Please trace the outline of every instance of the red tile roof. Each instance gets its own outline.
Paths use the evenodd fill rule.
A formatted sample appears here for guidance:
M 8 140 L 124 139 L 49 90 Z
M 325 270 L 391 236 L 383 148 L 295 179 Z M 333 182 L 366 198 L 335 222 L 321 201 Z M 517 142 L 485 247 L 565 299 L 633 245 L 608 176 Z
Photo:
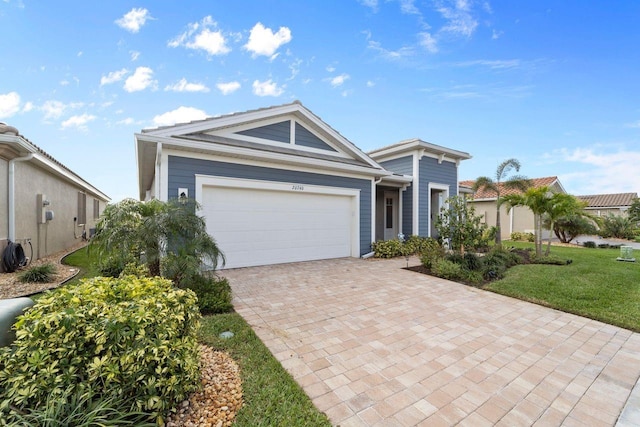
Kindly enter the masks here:
M 604 194 L 592 195 L 576 196 L 580 199 L 588 203 L 587 207 L 592 208 L 617 207 L 628 207 L 633 203 L 633 199 L 638 197 L 636 193 L 618 193 L 614 194 Z
M 536 188 L 544 186 L 548 186 L 550 187 L 559 181 L 556 175 L 551 177 L 533 178 L 529 180 L 533 188 Z M 483 188 L 479 188 L 474 194 L 474 199 L 494 199 L 498 197 L 495 192 Z M 507 188 L 502 182 L 500 185 L 500 192 L 501 196 L 512 194 L 518 194 L 522 193 L 520 190 Z M 459 181 L 459 185 L 468 187 L 472 187 L 476 181 L 472 180 Z

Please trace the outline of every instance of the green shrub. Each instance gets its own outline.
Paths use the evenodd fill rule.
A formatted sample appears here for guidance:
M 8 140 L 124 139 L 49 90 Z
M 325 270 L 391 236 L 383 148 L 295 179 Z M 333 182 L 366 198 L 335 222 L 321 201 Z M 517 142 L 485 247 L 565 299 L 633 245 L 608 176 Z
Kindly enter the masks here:
M 430 250 L 434 246 L 441 246 L 436 239 L 429 237 L 423 237 L 412 235 L 406 239 L 405 244 L 407 246 L 409 254 L 422 254 L 426 250 Z
M 607 238 L 611 237 L 625 239 L 632 239 L 634 236 L 634 224 L 628 217 L 617 215 L 609 214 L 602 218 L 602 223 L 600 227 L 599 234 L 602 238 Z
M 572 260 L 562 258 L 552 255 L 546 255 L 548 256 L 537 257 L 533 256 L 531 259 L 531 263 L 536 264 L 560 265 L 572 264 Z
M 403 251 L 404 249 L 404 244 L 400 240 L 396 239 L 390 240 L 373 242 L 371 246 L 375 257 L 380 258 L 392 258 L 404 255 Z
M 158 278 L 138 278 L 128 276 L 122 279 L 104 278 L 100 277 L 83 281 L 77 286 L 59 288 L 46 294 L 16 322 L 16 340 L 12 347 L 6 348 L 0 354 L 0 411 L 7 411 L 11 407 L 21 411 L 32 410 L 45 406 L 48 398 L 57 399 L 66 394 L 84 393 L 89 387 L 99 396 L 115 396 L 128 404 L 131 411 L 145 411 L 162 423 L 161 415 L 199 386 L 199 360 L 196 337 L 200 319 L 194 292 L 174 288 L 169 280 Z
M 431 269 L 432 273 L 438 277 L 444 278 L 450 280 L 454 280 L 463 279 L 465 275 L 463 268 L 460 264 L 451 261 L 443 258 L 444 259 L 439 259 L 434 262 Z
M 465 268 L 471 271 L 475 271 L 480 270 L 483 264 L 481 258 L 476 255 L 476 254 L 469 252 L 468 252 L 464 254 L 463 259 L 464 264 Z
M 54 276 L 56 272 L 56 268 L 54 264 L 50 263 L 46 263 L 39 266 L 35 266 L 30 268 L 18 276 L 18 280 L 22 283 L 48 283 L 52 281 Z
M 448 260 L 452 262 L 460 265 L 463 266 L 465 261 L 464 260 L 464 256 L 461 254 L 457 252 L 451 252 L 453 253 L 449 253 L 444 257 Z
M 114 256 L 109 256 L 101 259 L 97 262 L 96 269 L 101 276 L 115 278 L 119 277 L 122 272 L 128 264 L 133 261 L 126 259 L 122 257 Z
M 428 269 L 431 269 L 434 262 L 445 257 L 445 251 L 443 247 L 439 242 L 432 238 L 422 249 L 420 259 L 423 266 Z
M 196 294 L 200 311 L 203 315 L 229 312 L 233 309 L 232 302 L 232 295 L 230 286 L 226 278 L 213 277 L 213 278 L 197 275 L 183 282 L 183 285 L 190 289 Z
M 492 264 L 488 263 L 483 266 L 481 273 L 484 279 L 489 280 L 496 280 L 502 278 L 507 268 L 504 264 L 500 263 L 494 263 Z
M 470 283 L 477 284 L 482 283 L 484 279 L 483 274 L 479 271 L 475 271 L 465 270 L 463 271 L 464 275 L 463 279 L 468 282 Z
M 589 248 L 596 248 L 596 243 L 593 241 L 585 241 L 583 244 L 584 247 Z
M 67 390 L 58 396 L 48 396 L 43 406 L 23 413 L 12 411 L 6 414 L 6 419 L 2 420 L 1 425 L 40 427 L 68 426 L 81 427 L 106 426 L 128 426 L 153 427 L 157 423 L 148 421 L 149 414 L 139 411 L 130 411 L 125 402 L 115 395 L 107 396 L 98 396 L 87 386 L 87 391 L 71 393 Z
M 535 236 L 533 233 L 527 232 L 512 232 L 509 238 L 513 241 L 521 241 L 534 242 L 535 240 Z
M 118 277 L 123 278 L 127 276 L 132 276 L 140 278 L 149 277 L 149 273 L 148 269 L 146 265 L 134 262 L 130 262 L 125 265 L 123 269 L 120 273 Z

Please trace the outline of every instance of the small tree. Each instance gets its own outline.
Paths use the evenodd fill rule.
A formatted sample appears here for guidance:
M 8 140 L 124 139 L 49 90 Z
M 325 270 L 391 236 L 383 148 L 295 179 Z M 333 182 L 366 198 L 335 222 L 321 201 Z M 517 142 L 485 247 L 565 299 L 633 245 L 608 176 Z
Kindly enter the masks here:
M 521 166 L 519 160 L 512 158 L 502 162 L 496 169 L 495 179 L 485 176 L 478 177 L 473 186 L 474 191 L 481 189 L 492 192 L 496 194 L 496 229 L 495 241 L 497 245 L 501 245 L 501 226 L 500 211 L 503 201 L 501 194 L 501 189 L 503 186 L 508 189 L 516 189 L 521 191 L 525 191 L 531 185 L 529 181 L 525 176 L 519 175 L 513 175 L 505 180 L 506 176 L 513 170 L 519 172 Z
M 549 194 L 549 186 L 542 186 L 540 187 L 527 189 L 523 194 L 513 194 L 504 196 L 504 202 L 507 206 L 509 211 L 516 206 L 526 206 L 533 212 L 534 216 L 535 240 L 536 257 L 542 256 L 542 215 L 546 213 L 549 209 L 551 196 Z
M 132 257 L 147 264 L 151 276 L 161 276 L 160 261 L 167 252 L 197 259 L 196 263 L 189 263 L 200 267 L 207 265 L 216 268 L 220 259 L 224 264 L 224 257 L 213 238 L 207 234 L 205 221 L 195 213 L 199 205 L 193 200 L 181 200 L 175 199 L 165 202 L 154 200 L 142 202 L 131 199 L 126 199 L 118 203 L 107 206 L 96 227 L 96 234 L 92 239 L 89 247 L 98 251 L 101 256 L 129 259 Z
M 589 235 L 596 234 L 598 230 L 592 221 L 582 215 L 574 214 L 561 217 L 553 224 L 553 232 L 560 241 L 564 243 L 569 243 L 576 237 L 580 235 Z
M 550 196 L 546 207 L 546 211 L 543 216 L 543 226 L 550 231 L 555 230 L 556 223 L 563 218 L 570 216 L 576 216 L 586 218 L 591 218 L 592 216 L 586 213 L 584 209 L 587 205 L 587 203 L 580 200 L 574 196 L 566 193 L 555 193 Z M 547 245 L 546 254 L 548 256 L 550 252 L 551 240 L 551 233 L 549 233 Z
M 634 198 L 632 202 L 632 204 L 628 211 L 628 216 L 629 220 L 633 222 L 636 226 L 640 226 L 640 198 Z
M 437 221 L 435 226 L 441 238 L 448 240 L 451 249 L 457 251 L 462 254 L 468 249 L 473 249 L 482 245 L 483 241 L 483 234 L 487 228 L 486 224 L 482 224 L 482 217 L 475 214 L 475 208 L 467 204 L 465 198 L 460 196 L 454 196 L 447 199 L 448 206 L 443 207 Z

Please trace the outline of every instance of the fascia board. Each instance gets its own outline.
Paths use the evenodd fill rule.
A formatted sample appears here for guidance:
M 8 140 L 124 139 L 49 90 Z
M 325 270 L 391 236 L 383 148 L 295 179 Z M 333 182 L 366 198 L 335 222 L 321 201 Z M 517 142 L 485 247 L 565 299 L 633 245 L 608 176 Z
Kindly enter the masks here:
M 163 147 L 181 150 L 191 150 L 214 154 L 245 157 L 251 159 L 268 160 L 283 164 L 294 164 L 314 167 L 317 168 L 351 172 L 365 175 L 369 177 L 373 176 L 378 177 L 391 175 L 392 173 L 381 168 L 379 169 L 370 168 L 354 165 L 342 164 L 325 160 L 299 157 L 292 155 L 262 151 L 258 157 L 254 150 L 241 147 L 236 147 L 217 145 L 207 142 L 188 141 L 178 140 L 172 138 L 143 135 L 145 141 L 159 143 L 163 144 Z
M 33 160 L 37 162 L 51 172 L 76 185 L 95 196 L 107 202 L 111 200 L 109 196 L 106 195 L 102 192 L 82 179 L 74 175 L 69 173 L 64 169 L 58 165 L 52 162 L 47 158 L 38 152 L 34 154 Z

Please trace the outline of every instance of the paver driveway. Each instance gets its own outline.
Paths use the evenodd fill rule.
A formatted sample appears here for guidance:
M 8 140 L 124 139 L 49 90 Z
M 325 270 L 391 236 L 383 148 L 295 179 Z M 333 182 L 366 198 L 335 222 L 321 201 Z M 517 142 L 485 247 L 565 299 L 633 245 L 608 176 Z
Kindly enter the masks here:
M 411 426 L 415 425 L 524 426 L 585 426 L 614 425 L 640 373 L 640 335 L 617 327 L 436 278 L 401 269 L 405 260 L 374 260 L 338 259 L 224 271 L 233 288 L 235 308 L 248 322 L 281 363 L 303 387 L 319 409 L 328 415 L 333 424 L 344 426 L 368 425 Z

